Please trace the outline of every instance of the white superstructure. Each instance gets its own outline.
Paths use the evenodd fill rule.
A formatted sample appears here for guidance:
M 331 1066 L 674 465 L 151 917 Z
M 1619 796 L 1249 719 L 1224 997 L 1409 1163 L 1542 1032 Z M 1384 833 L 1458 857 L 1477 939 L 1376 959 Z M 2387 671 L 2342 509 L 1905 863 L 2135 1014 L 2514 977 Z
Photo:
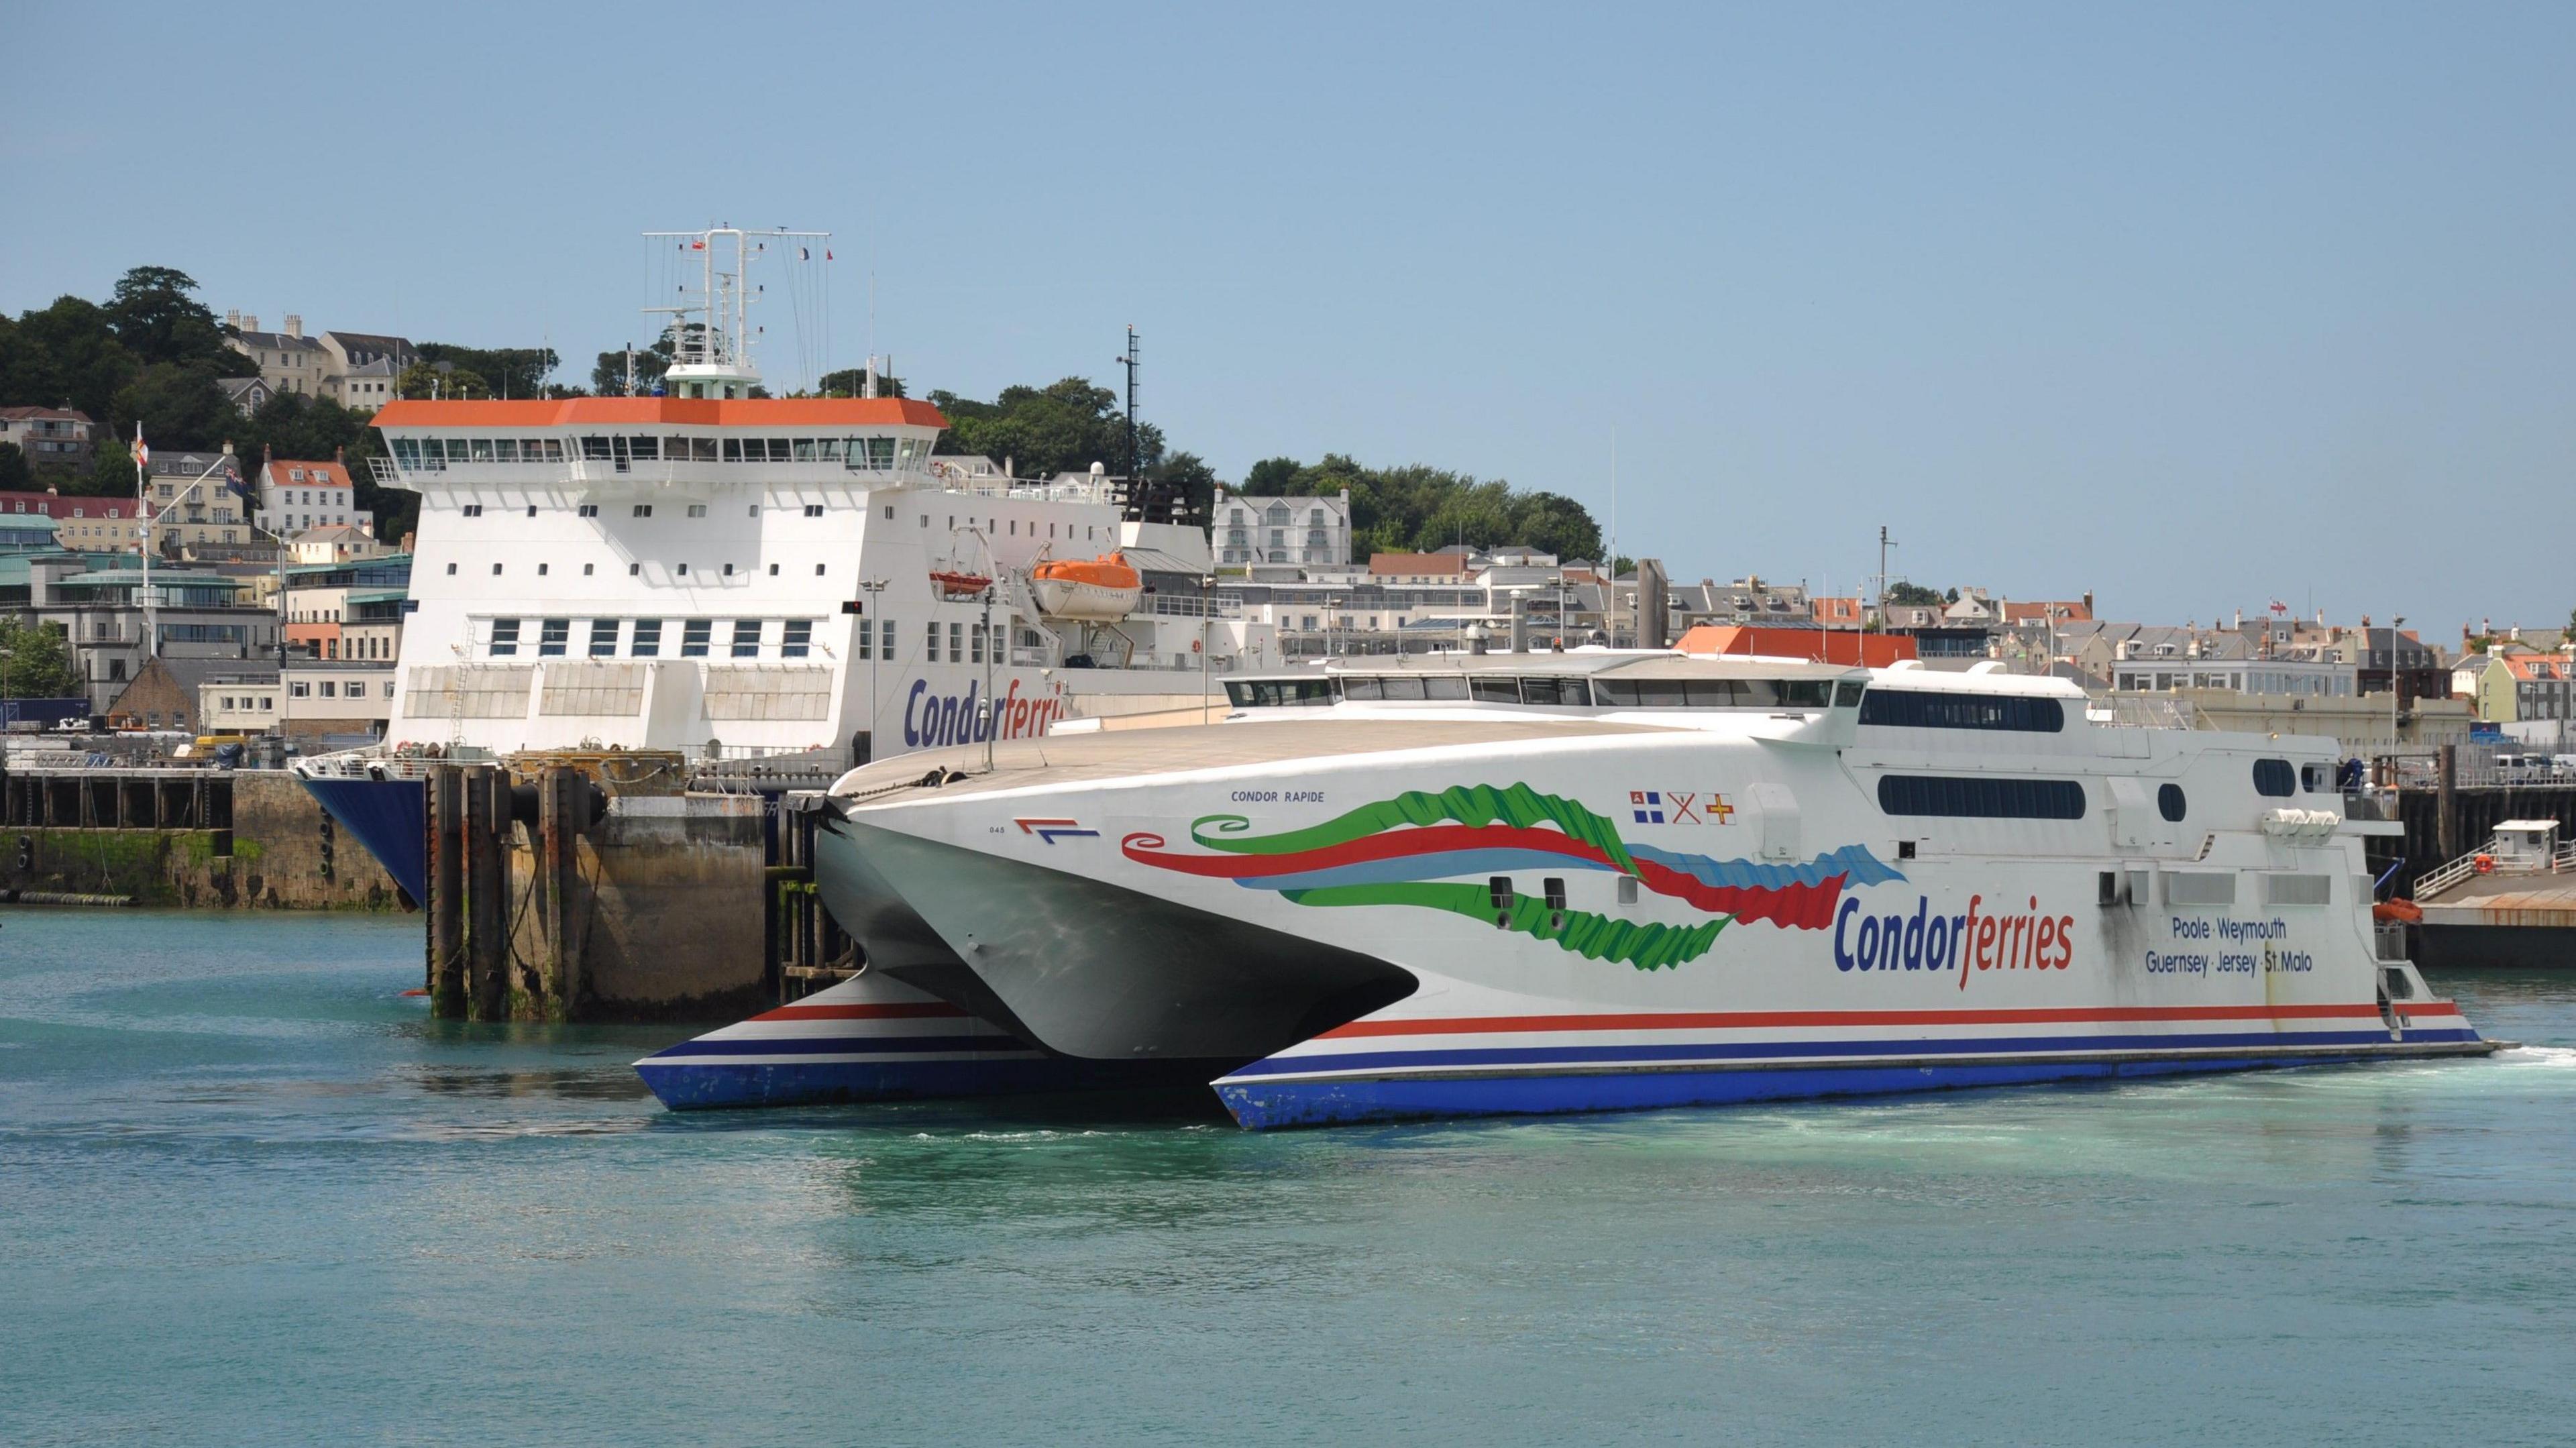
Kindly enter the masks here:
M 760 234 L 719 230 L 681 239 L 682 249 L 734 256 L 681 311 L 679 356 L 656 396 L 542 400 L 397 400 L 375 418 L 389 445 L 377 477 L 422 495 L 390 743 L 475 745 L 500 751 L 596 743 L 730 756 L 827 748 L 871 756 L 979 739 L 986 714 L 999 738 L 1034 737 L 1059 718 L 1201 706 L 1221 674 L 1280 663 L 1269 628 L 1213 615 L 1205 529 L 1132 515 L 1119 480 L 1100 475 L 1048 484 L 966 473 L 933 456 L 945 420 L 931 404 L 899 398 L 756 398 L 742 269 Z M 1058 619 L 1043 612 L 1026 584 L 1032 560 L 1089 556 L 1123 547 L 1150 584 L 1133 615 L 1111 622 Z M 955 574 L 992 579 L 987 591 L 958 588 Z

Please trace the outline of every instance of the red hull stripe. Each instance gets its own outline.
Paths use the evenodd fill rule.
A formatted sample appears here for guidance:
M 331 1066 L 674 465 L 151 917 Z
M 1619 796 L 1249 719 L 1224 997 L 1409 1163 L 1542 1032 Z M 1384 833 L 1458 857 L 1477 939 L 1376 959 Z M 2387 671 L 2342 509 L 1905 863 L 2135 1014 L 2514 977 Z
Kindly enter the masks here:
M 1734 1012 L 1677 1012 L 1359 1021 L 1330 1030 L 1315 1039 L 1533 1032 L 2040 1024 L 2130 1021 L 2300 1020 L 2377 1018 L 2375 1005 L 2312 1005 L 2079 1007 L 2011 1009 Z M 2408 1017 L 2458 1016 L 2458 1008 L 2450 1001 L 2408 1004 Z
M 968 1013 L 945 1002 L 831 1005 L 792 1005 L 781 1007 L 751 1018 L 756 1021 L 814 1020 L 869 1020 L 967 1017 Z

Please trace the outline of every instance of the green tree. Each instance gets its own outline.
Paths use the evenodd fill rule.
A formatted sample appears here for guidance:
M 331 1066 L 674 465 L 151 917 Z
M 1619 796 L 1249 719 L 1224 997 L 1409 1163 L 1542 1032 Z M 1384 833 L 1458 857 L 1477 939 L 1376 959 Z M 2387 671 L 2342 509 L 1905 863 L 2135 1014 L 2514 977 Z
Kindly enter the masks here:
M 75 671 L 60 627 L 49 624 L 37 624 L 12 617 L 0 617 L 0 697 L 23 699 L 54 699 L 75 697 L 83 693 L 82 682 Z
M 61 486 L 64 494 L 99 497 L 132 498 L 137 495 L 137 480 L 127 441 L 110 437 L 99 440 L 89 472 L 68 478 Z
M 546 394 L 546 375 L 560 364 L 560 355 L 550 348 L 476 348 L 446 343 L 426 342 L 415 345 L 415 357 L 430 364 L 448 362 L 456 371 L 482 378 L 493 397 L 536 398 Z M 426 391 L 405 396 L 427 396 Z
M 1938 590 L 1909 582 L 1900 581 L 1887 586 L 1884 595 L 1885 602 L 1892 605 L 1923 606 L 1940 606 L 1946 601 Z
M 33 473 L 23 452 L 16 444 L 0 441 L 0 491 L 26 491 L 34 488 Z
M 1372 469 L 1343 454 L 1327 454 L 1318 464 L 1306 465 L 1285 457 L 1263 460 L 1247 473 L 1243 491 L 1250 495 L 1332 496 L 1346 490 L 1351 494 L 1355 557 L 1377 552 L 1435 551 L 1445 547 L 1527 546 L 1551 552 L 1563 560 L 1599 559 L 1602 547 L 1599 527 L 1582 503 L 1549 491 L 1518 492 L 1501 479 L 1488 480 L 1419 464 Z
M 1084 472 L 1096 461 L 1113 473 L 1123 473 L 1127 449 L 1124 414 L 1117 393 L 1078 377 L 1068 377 L 1044 388 L 1015 386 L 1004 389 L 992 403 L 978 402 L 941 389 L 928 397 L 950 421 L 952 427 L 940 437 L 939 451 L 983 455 L 999 461 L 1009 459 L 1021 477 L 1044 477 L 1063 472 Z M 1139 424 L 1138 435 L 1139 466 L 1149 479 L 1164 457 L 1163 433 L 1152 424 Z
M 415 361 L 395 380 L 396 395 L 401 398 L 424 399 L 435 398 L 448 400 L 493 397 L 499 395 L 480 373 L 452 364 L 423 359 Z
M 155 363 L 145 367 L 116 394 L 108 410 L 108 437 L 130 440 L 138 423 L 149 446 L 158 449 L 196 450 L 213 448 L 242 434 L 242 418 L 217 383 L 217 373 L 204 362 L 185 364 Z
M 145 364 L 206 364 L 219 376 L 257 375 L 256 363 L 228 347 L 211 311 L 193 298 L 198 284 L 185 273 L 168 267 L 143 266 L 130 269 L 116 284 L 104 311 L 120 342 Z
M 818 382 L 815 395 L 826 397 L 858 397 L 864 394 L 865 368 L 852 368 L 827 372 Z M 906 396 L 902 379 L 889 373 L 880 373 L 877 379 L 877 396 L 889 398 L 902 398 Z
M 1276 496 L 1286 494 L 1293 486 L 1303 466 L 1294 459 L 1282 456 L 1266 459 L 1253 465 L 1246 473 L 1240 491 L 1251 496 Z
M 0 338 L 0 405 L 72 406 L 102 424 L 108 419 L 115 396 L 140 371 L 137 359 L 117 338 L 104 309 L 84 299 L 65 295 L 44 309 L 27 311 Z

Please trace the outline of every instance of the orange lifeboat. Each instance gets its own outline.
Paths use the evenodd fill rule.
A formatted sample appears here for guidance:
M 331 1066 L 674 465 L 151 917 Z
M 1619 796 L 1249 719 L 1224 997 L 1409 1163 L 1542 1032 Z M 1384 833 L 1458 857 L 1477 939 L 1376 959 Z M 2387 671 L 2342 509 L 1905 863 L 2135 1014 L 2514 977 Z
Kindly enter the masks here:
M 944 599 L 953 600 L 973 599 L 981 596 L 991 585 L 993 580 L 989 576 L 965 571 L 932 571 L 928 577 Z
M 1109 621 L 1124 618 L 1135 609 L 1142 595 L 1142 574 L 1115 550 L 1090 560 L 1043 560 L 1031 566 L 1030 589 L 1040 611 L 1050 616 L 1082 620 Z

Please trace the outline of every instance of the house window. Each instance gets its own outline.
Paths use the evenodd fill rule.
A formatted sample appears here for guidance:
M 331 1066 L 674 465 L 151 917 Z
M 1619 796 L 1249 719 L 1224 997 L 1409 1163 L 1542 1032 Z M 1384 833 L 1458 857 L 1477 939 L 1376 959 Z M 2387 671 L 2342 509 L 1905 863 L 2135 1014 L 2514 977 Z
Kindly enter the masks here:
M 322 697 L 328 698 L 337 697 L 337 685 L 335 681 L 325 680 L 320 683 L 320 693 Z
M 304 698 L 310 696 L 310 684 L 306 681 L 297 680 L 289 683 L 289 697 L 294 698 Z

